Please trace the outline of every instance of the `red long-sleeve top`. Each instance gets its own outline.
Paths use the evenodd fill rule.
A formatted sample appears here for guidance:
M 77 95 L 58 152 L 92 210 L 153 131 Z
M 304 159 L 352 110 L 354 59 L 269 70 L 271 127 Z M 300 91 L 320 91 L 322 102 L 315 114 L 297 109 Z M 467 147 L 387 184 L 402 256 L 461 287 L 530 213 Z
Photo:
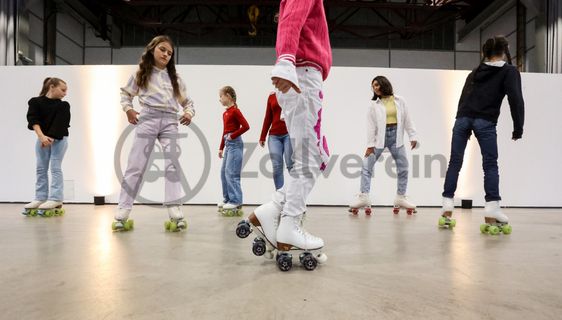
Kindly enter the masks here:
M 224 141 L 224 136 L 230 132 L 230 138 L 234 139 L 240 136 L 244 133 L 250 129 L 249 125 L 238 107 L 234 105 L 225 110 L 223 114 L 223 132 L 221 137 L 221 141 L 219 150 L 223 150 L 225 142 Z
M 269 95 L 261 133 L 259 141 L 265 141 L 268 131 L 270 135 L 284 135 L 288 133 L 285 122 L 281 118 L 281 112 L 282 110 L 277 101 L 275 93 Z

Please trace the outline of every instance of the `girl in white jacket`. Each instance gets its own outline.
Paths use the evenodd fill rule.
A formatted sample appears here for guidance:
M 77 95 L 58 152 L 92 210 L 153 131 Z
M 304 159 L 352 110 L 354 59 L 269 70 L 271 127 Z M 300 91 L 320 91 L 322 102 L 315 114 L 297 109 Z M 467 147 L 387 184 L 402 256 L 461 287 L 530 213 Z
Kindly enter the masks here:
M 404 145 L 404 130 L 408 133 L 412 150 L 417 146 L 416 130 L 405 103 L 401 97 L 395 96 L 390 82 L 385 76 L 376 76 L 371 83 L 374 94 L 373 100 L 367 115 L 367 147 L 364 157 L 361 178 L 360 193 L 350 205 L 349 211 L 356 214 L 359 208 L 365 208 L 366 215 L 371 213 L 371 201 L 369 197 L 371 180 L 375 163 L 381 155 L 385 148 L 389 150 L 391 155 L 396 162 L 398 176 L 397 189 L 397 195 L 394 201 L 394 213 L 397 214 L 401 208 L 406 208 L 409 215 L 415 212 L 415 205 L 408 201 L 406 193 L 408 178 L 408 161 Z

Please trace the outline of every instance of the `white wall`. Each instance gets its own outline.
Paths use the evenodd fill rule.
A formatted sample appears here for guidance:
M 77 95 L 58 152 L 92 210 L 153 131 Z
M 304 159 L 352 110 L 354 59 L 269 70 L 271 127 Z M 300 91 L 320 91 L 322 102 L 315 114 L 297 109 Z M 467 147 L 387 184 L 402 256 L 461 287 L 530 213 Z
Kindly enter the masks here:
M 3 104 L 3 122 L 0 146 L 4 156 L 0 160 L 3 180 L 0 189 L 0 201 L 27 201 L 33 198 L 35 176 L 34 133 L 26 129 L 27 100 L 38 93 L 43 77 L 56 76 L 68 81 L 69 89 L 67 99 L 72 107 L 69 147 L 63 166 L 66 183 L 65 193 L 68 202 L 91 202 L 94 195 L 106 195 L 109 202 L 117 202 L 119 183 L 114 168 L 115 148 L 119 136 L 127 127 L 126 119 L 119 106 L 119 90 L 136 66 L 37 66 L 25 68 L 3 67 L 0 73 L 0 83 L 10 94 L 5 96 Z M 333 155 L 328 177 L 320 178 L 310 197 L 310 204 L 344 205 L 358 192 L 360 167 L 356 163 L 365 148 L 365 113 L 371 97 L 369 82 L 376 74 L 389 76 L 397 93 L 406 99 L 419 133 L 421 148 L 410 152 L 410 179 L 408 193 L 418 205 L 439 205 L 445 165 L 425 160 L 427 156 L 448 159 L 450 137 L 458 98 L 467 72 L 459 71 L 337 67 L 333 69 L 325 87 L 324 129 Z M 526 119 L 524 139 L 517 142 L 510 141 L 512 128 L 508 107 L 504 106 L 498 127 L 500 186 L 505 206 L 562 206 L 562 199 L 556 185 L 562 178 L 562 150 L 554 144 L 562 135 L 560 102 L 562 98 L 562 91 L 550 89 L 562 87 L 562 75 L 523 74 L 524 95 L 526 100 Z M 251 127 L 243 137 L 247 146 L 258 142 L 266 100 L 271 88 L 269 77 L 270 67 L 254 66 L 205 66 L 184 65 L 177 67 L 196 103 L 197 115 L 193 122 L 202 132 L 210 149 L 210 158 L 205 160 L 204 144 L 195 137 L 193 129 L 182 127 L 181 132 L 189 135 L 179 141 L 182 149 L 181 164 L 192 189 L 206 167 L 210 167 L 210 173 L 202 188 L 188 203 L 216 203 L 221 197 L 219 172 L 221 163 L 216 154 L 222 129 L 221 112 L 217 91 L 223 85 L 232 85 L 238 92 L 239 104 Z M 258 173 L 261 160 L 268 160 L 267 149 L 258 148 L 251 154 L 246 151 L 249 161 L 243 170 L 244 203 L 260 203 L 268 199 L 273 189 L 273 180 Z M 481 158 L 476 142 L 473 138 L 469 144 L 457 196 L 474 200 L 476 205 L 483 205 Z M 387 173 L 383 163 L 376 165 L 373 193 L 376 204 L 391 205 L 396 189 L 396 180 Z M 162 200 L 163 178 L 151 183 L 146 183 L 140 195 L 154 201 Z M 131 141 L 128 137 L 117 162 L 124 167 Z M 344 159 L 355 165 L 342 171 Z M 345 170 L 355 174 L 354 178 L 346 177 Z M 429 165 L 431 170 L 426 177 L 424 168 Z M 163 168 L 158 159 L 154 164 Z

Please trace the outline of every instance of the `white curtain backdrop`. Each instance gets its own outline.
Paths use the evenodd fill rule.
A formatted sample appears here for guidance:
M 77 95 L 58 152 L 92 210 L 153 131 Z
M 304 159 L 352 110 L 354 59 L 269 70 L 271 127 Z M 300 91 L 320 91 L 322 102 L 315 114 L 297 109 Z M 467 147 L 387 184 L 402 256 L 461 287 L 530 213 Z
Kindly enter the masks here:
M 2 0 L 0 3 L 0 65 L 14 65 L 16 61 L 16 54 L 15 50 L 16 40 L 17 6 L 17 0 Z
M 547 9 L 547 73 L 562 73 L 562 1 L 558 0 L 548 0 Z

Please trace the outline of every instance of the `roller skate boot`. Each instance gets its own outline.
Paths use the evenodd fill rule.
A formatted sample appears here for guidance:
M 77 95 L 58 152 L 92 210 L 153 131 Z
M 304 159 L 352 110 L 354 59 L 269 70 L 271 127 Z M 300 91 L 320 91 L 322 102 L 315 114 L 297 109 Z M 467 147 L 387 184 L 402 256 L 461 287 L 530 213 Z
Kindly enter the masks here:
M 446 228 L 453 229 L 456 225 L 456 220 L 451 218 L 453 217 L 452 216 L 454 208 L 454 200 L 453 198 L 449 198 L 443 197 L 443 205 L 441 211 L 441 216 L 438 221 L 438 226 L 441 228 Z
M 128 219 L 131 209 L 127 209 L 119 208 L 114 220 L 112 223 L 112 230 L 115 231 L 129 231 L 133 229 L 134 227 L 134 220 L 130 219 Z
M 187 228 L 187 223 L 184 218 L 183 214 L 181 211 L 181 206 L 177 205 L 167 207 L 170 220 L 165 221 L 164 226 L 166 231 L 176 232 L 184 230 Z
M 62 207 L 63 202 L 59 201 L 49 200 L 40 205 L 38 208 L 37 213 L 38 216 L 47 217 L 60 216 L 64 215 L 65 210 Z
M 393 213 L 397 215 L 402 208 L 406 209 L 407 215 L 411 215 L 417 212 L 416 210 L 416 206 L 404 195 L 397 195 L 394 201 Z
M 348 211 L 355 215 L 358 214 L 359 210 L 363 208 L 365 212 L 366 215 L 370 215 L 372 212 L 371 205 L 371 201 L 368 193 L 359 193 L 349 206 L 349 207 Z
M 509 220 L 507 216 L 502 212 L 498 201 L 490 201 L 485 203 L 485 223 L 480 226 L 480 231 L 485 234 L 496 235 L 501 232 L 506 235 L 512 233 L 512 228 L 509 224 Z
M 43 201 L 37 200 L 35 200 L 31 202 L 25 205 L 24 204 L 24 209 L 21 213 L 26 216 L 36 216 L 39 206 L 45 202 L 43 199 Z
M 302 225 L 302 214 L 298 216 L 281 215 L 279 226 L 277 233 L 277 243 L 278 253 L 276 257 L 278 268 L 282 271 L 289 271 L 292 267 L 292 254 L 288 251 L 295 251 L 299 252 L 299 260 L 301 264 L 306 270 L 311 271 L 315 269 L 319 263 L 323 263 L 327 261 L 327 256 L 320 251 L 324 246 L 324 242 L 321 238 L 313 236 L 304 229 Z

